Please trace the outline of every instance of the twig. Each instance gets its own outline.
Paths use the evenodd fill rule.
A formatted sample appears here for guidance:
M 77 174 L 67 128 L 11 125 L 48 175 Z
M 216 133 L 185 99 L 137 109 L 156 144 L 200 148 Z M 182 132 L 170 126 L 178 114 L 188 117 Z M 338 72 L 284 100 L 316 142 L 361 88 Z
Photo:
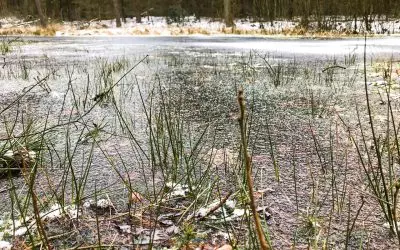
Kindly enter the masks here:
M 0 189 L 0 193 L 3 193 L 11 190 L 14 188 L 5 188 L 1 190 Z M 19 167 L 18 170 L 20 170 Z M 7 168 L 7 170 L 8 170 L 8 169 Z
M 226 202 L 232 194 L 232 191 L 229 191 L 229 192 L 218 204 L 213 207 L 208 211 L 207 212 L 205 215 L 199 218 L 198 219 L 198 220 L 202 220 L 203 219 L 214 212 L 218 209 L 224 204 L 226 203 Z
M 240 115 L 239 122 L 243 152 L 244 159 L 245 163 L 246 173 L 247 184 L 249 193 L 250 201 L 250 207 L 252 211 L 254 221 L 257 234 L 260 244 L 262 250 L 270 250 L 269 246 L 265 238 L 264 232 L 262 228 L 261 222 L 256 209 L 255 202 L 253 186 L 253 182 L 251 176 L 251 159 L 247 149 L 247 143 L 245 123 L 245 105 L 243 93 L 243 89 L 241 88 L 238 93 L 238 102 L 240 109 Z
M 202 220 L 204 219 L 221 207 L 223 206 L 232 194 L 232 191 L 228 191 L 230 192 L 217 204 L 211 208 L 203 215 L 199 215 L 197 219 L 198 220 Z M 192 219 L 196 216 L 196 213 L 193 213 L 185 220 L 188 221 Z
M 328 70 L 336 68 L 342 69 L 346 69 L 347 68 L 339 65 L 332 65 L 334 66 L 330 66 L 323 69 L 322 72 L 326 72 Z
M 39 21 L 39 19 L 35 19 L 37 20 L 34 20 L 26 22 L 20 23 L 15 25 L 16 27 L 23 26 L 35 23 Z
M 51 240 L 59 239 L 72 234 L 73 233 L 75 232 L 71 231 L 69 232 L 68 232 L 52 236 L 48 237 L 49 242 Z M 35 249 L 36 247 L 43 246 L 43 242 L 38 242 L 34 244 L 31 246 Z
M 69 250 L 75 250 L 92 249 L 99 249 L 99 246 L 97 245 L 91 245 L 87 246 L 80 246 L 73 248 L 66 249 Z M 102 248 L 108 248 L 113 249 L 118 248 L 118 249 L 122 247 L 132 247 L 132 245 L 113 245 L 109 244 L 111 245 L 102 245 Z

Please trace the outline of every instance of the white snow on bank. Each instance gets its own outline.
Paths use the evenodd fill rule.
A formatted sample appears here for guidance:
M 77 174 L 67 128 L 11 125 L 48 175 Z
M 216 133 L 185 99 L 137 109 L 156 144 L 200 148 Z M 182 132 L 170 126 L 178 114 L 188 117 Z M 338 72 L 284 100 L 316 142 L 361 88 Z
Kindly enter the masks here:
M 259 22 L 253 22 L 249 19 L 239 19 L 235 20 L 235 29 L 227 28 L 224 23 L 219 20 L 214 20 L 210 18 L 203 18 L 197 19 L 194 17 L 189 17 L 179 24 L 176 23 L 168 24 L 165 17 L 147 17 L 142 19 L 142 23 L 136 23 L 135 19 L 128 19 L 123 23 L 121 28 L 117 28 L 115 20 L 103 20 L 84 23 L 80 22 L 65 23 L 66 30 L 57 32 L 58 36 L 65 35 L 162 35 L 166 36 L 171 35 L 186 35 L 197 34 L 208 35 L 231 34 L 245 35 L 288 34 L 296 30 L 299 26 L 299 20 L 289 21 Z M 390 20 L 388 21 L 375 21 L 371 23 L 371 34 L 400 34 L 400 20 Z M 354 20 L 350 21 L 337 22 L 332 25 L 334 30 L 343 33 L 347 32 L 351 34 L 355 26 Z M 365 26 L 363 21 L 357 21 L 357 32 L 361 33 L 365 31 Z M 317 27 L 317 22 L 311 22 L 309 27 L 315 30 Z
M 0 18 L 0 30 L 2 29 L 13 28 L 19 26 L 23 23 L 24 23 L 23 20 L 21 20 L 15 17 L 2 17 L 4 18 Z
M 166 17 L 159 17 L 149 16 L 142 18 L 142 23 L 137 23 L 133 18 L 127 18 L 126 23 L 122 22 L 122 27 L 117 28 L 115 20 L 100 20 L 84 21 L 64 22 L 53 26 L 56 30 L 56 36 L 98 36 L 115 35 L 119 36 L 130 35 L 160 35 L 164 36 L 177 35 L 215 35 L 226 34 L 249 35 L 273 35 L 277 34 L 286 35 L 298 34 L 300 19 L 297 18 L 291 21 L 280 20 L 271 22 L 254 22 L 249 18 L 235 20 L 235 28 L 226 28 L 225 24 L 219 19 L 203 18 L 198 19 L 193 16 L 187 17 L 180 23 L 174 23 L 168 24 Z M 338 33 L 343 33 L 352 34 L 355 27 L 357 27 L 357 32 L 362 33 L 366 30 L 364 22 L 358 19 L 356 24 L 353 20 L 347 20 L 342 17 L 335 22 L 325 23 Z M 386 21 L 378 20 L 371 22 L 371 34 L 400 34 L 400 19 L 390 19 Z M 6 29 L 13 29 L 27 27 L 34 27 L 35 21 L 25 22 L 11 17 L 0 19 L 1 26 L 0 31 Z M 312 22 L 308 25 L 310 30 L 317 30 L 317 22 Z
M 11 250 L 12 248 L 12 247 L 11 243 L 10 243 L 6 241 L 0 241 L 0 250 Z

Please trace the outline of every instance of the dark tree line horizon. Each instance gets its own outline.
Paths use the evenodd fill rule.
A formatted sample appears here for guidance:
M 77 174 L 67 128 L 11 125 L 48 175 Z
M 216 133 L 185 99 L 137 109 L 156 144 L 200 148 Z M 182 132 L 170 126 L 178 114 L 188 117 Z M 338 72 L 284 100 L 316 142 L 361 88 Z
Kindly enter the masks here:
M 326 17 L 339 16 L 351 19 L 363 18 L 364 22 L 381 17 L 400 17 L 400 0 L 0 0 L 0 15 L 14 15 L 24 18 L 30 16 L 40 17 L 42 25 L 46 25 L 48 19 L 64 21 L 104 19 L 116 18 L 118 26 L 127 17 L 135 17 L 139 23 L 142 17 L 147 15 L 158 16 L 164 16 L 174 21 L 180 21 L 184 16 L 193 15 L 201 17 L 223 18 L 228 25 L 232 25 L 233 18 L 242 18 L 249 17 L 256 21 L 273 21 L 279 19 L 292 19 L 299 16 L 304 24 L 311 20 L 323 22 Z

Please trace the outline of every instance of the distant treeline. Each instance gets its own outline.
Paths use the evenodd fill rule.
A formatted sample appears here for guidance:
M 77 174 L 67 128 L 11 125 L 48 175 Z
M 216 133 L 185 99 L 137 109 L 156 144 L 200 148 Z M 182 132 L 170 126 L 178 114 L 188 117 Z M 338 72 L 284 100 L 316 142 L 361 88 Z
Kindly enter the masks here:
M 251 17 L 255 20 L 268 21 L 285 18 L 301 17 L 304 23 L 311 19 L 319 21 L 326 16 L 343 16 L 353 18 L 359 17 L 364 18 L 400 16 L 400 0 L 0 0 L 0 15 L 17 15 L 21 17 L 34 16 L 49 18 L 56 20 L 81 20 L 102 19 L 132 17 L 136 17 L 139 21 L 142 16 L 152 15 L 169 17 L 173 21 L 180 21 L 184 16 L 193 15 L 200 17 L 206 17 L 225 18 L 228 23 L 230 18 Z

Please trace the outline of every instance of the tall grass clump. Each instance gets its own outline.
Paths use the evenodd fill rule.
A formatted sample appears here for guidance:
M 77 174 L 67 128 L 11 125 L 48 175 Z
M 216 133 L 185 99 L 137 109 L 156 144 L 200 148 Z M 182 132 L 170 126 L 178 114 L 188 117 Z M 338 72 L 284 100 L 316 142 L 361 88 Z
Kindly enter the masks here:
M 364 54 L 364 73 L 364 81 L 365 105 L 368 121 L 367 125 L 363 124 L 362 113 L 358 104 L 356 110 L 359 130 L 352 130 L 346 125 L 348 129 L 350 137 L 354 145 L 366 179 L 367 185 L 376 201 L 389 228 L 392 235 L 396 236 L 400 245 L 399 220 L 397 215 L 398 207 L 398 195 L 400 186 L 397 163 L 400 158 L 400 145 L 398 131 L 398 120 L 394 113 L 393 100 L 394 82 L 391 75 L 392 69 L 391 63 L 383 73 L 384 85 L 380 87 L 384 92 L 384 98 L 381 97 L 383 106 L 379 107 L 373 105 L 373 97 L 371 89 L 373 86 L 370 85 L 367 78 L 367 54 L 366 50 L 367 40 L 365 37 Z M 383 122 L 375 119 L 375 114 L 379 112 L 384 112 L 385 118 Z
M 7 55 L 7 54 L 12 52 L 13 50 L 13 46 L 18 43 L 21 42 L 21 39 L 17 37 L 18 38 L 7 38 L 6 36 L 2 38 L 0 42 L 0 54 L 3 56 Z
M 8 224 L 1 225 L 6 239 L 9 239 L 10 235 L 19 239 L 14 242 L 16 248 L 23 247 L 18 245 L 20 238 L 27 235 L 28 239 L 21 244 L 34 248 L 39 247 L 46 249 L 53 249 L 52 240 L 60 236 L 48 235 L 48 215 L 59 217 L 64 216 L 68 217 L 75 226 L 79 226 L 81 205 L 86 198 L 92 196 L 91 190 L 87 189 L 87 184 L 92 177 L 91 170 L 93 163 L 95 149 L 100 148 L 98 136 L 104 129 L 105 124 L 99 123 L 93 123 L 89 118 L 103 99 L 90 100 L 89 88 L 83 86 L 86 92 L 81 92 L 72 84 L 74 80 L 74 71 L 67 69 L 68 86 L 64 95 L 58 118 L 50 115 L 50 110 L 42 119 L 38 119 L 29 107 L 26 111 L 24 103 L 29 99 L 32 92 L 41 90 L 48 95 L 52 88 L 46 84 L 53 71 L 41 79 L 37 77 L 35 83 L 27 87 L 16 97 L 4 106 L 0 111 L 1 120 L 5 137 L 0 138 L 0 176 L 8 180 L 9 186 L 8 190 L 11 198 L 11 208 L 9 218 L 11 222 L 11 231 Z M 124 77 L 141 63 L 143 59 L 125 73 L 119 80 L 115 80 L 101 90 L 106 97 L 119 84 Z M 80 169 L 76 165 L 77 159 L 82 156 L 83 151 L 85 158 Z M 122 66 L 116 63 L 112 68 L 112 72 L 123 71 Z M 54 173 L 50 173 L 55 169 L 62 172 L 58 178 L 54 179 Z M 20 174 L 24 185 L 20 188 L 20 179 L 15 179 Z M 85 139 L 91 143 L 87 152 Z M 100 192 L 94 190 L 95 195 Z M 42 183 L 47 183 L 44 188 Z

